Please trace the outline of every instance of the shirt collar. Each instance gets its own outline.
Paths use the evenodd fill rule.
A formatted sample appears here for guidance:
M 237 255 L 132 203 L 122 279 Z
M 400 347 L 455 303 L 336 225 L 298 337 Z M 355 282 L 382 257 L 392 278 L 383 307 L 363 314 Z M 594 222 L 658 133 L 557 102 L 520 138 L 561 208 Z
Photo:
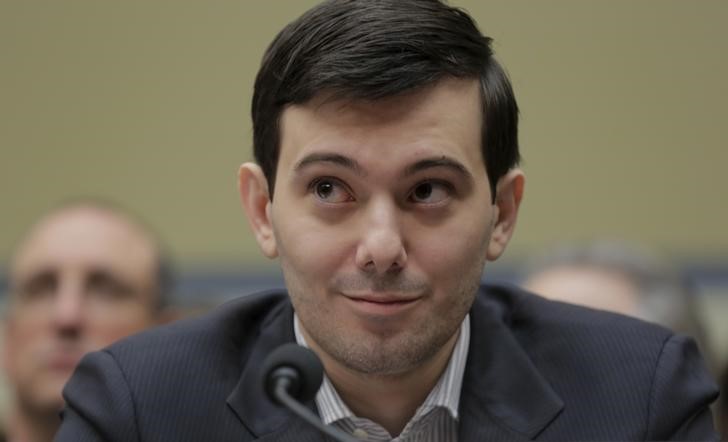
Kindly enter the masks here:
M 459 418 L 458 407 L 470 340 L 470 316 L 466 315 L 461 324 L 458 339 L 449 360 L 447 367 L 414 416 L 411 421 L 417 421 L 435 408 L 440 407 L 447 409 L 454 419 Z M 339 420 L 356 417 L 339 396 L 329 379 L 324 372 L 323 383 L 317 394 L 315 399 L 322 421 L 326 424 L 330 424 Z M 294 331 L 297 343 L 305 347 L 308 346 L 301 330 L 298 316 L 294 312 Z

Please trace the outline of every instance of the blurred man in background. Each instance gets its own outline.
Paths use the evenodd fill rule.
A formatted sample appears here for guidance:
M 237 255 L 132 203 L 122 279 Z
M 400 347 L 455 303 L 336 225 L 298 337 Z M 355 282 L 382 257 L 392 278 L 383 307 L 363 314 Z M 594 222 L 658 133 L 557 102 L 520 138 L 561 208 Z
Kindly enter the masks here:
M 3 366 L 14 398 L 6 424 L 7 440 L 13 442 L 32 442 L 51 441 L 60 423 L 59 412 L 63 406 L 61 391 L 80 358 L 87 352 L 99 349 L 125 336 L 156 324 L 160 319 L 168 283 L 167 271 L 157 239 L 134 217 L 116 207 L 101 202 L 79 201 L 61 206 L 42 217 L 19 242 L 9 266 L 9 293 L 4 327 Z
M 696 339 L 707 362 L 714 374 L 718 372 L 705 329 L 700 320 L 695 291 L 690 281 L 648 250 L 625 242 L 609 240 L 594 240 L 583 243 L 569 243 L 553 247 L 532 260 L 523 279 L 524 287 L 547 298 L 628 315 L 659 324 L 678 332 L 691 336 Z

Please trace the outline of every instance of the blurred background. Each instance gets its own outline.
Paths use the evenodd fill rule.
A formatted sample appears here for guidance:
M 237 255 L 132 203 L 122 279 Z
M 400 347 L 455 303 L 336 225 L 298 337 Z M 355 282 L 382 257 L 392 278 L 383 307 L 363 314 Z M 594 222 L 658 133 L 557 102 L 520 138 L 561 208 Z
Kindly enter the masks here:
M 275 264 L 261 258 L 239 204 L 236 189 L 237 166 L 252 157 L 249 109 L 254 77 L 267 44 L 283 26 L 317 2 L 310 0 L 187 1 L 135 0 L 121 2 L 1 0 L 0 13 L 0 267 L 6 266 L 15 240 L 49 207 L 71 197 L 91 195 L 111 199 L 141 214 L 164 239 L 175 261 L 179 278 L 176 296 L 185 305 L 213 304 L 239 293 L 281 283 Z M 528 257 L 557 242 L 609 237 L 642 244 L 662 254 L 697 284 L 700 309 L 721 359 L 728 354 L 728 231 L 728 172 L 728 110 L 728 2 L 721 0 L 602 0 L 500 1 L 464 0 L 450 2 L 469 10 L 485 34 L 493 37 L 496 55 L 510 73 L 521 110 L 521 144 L 528 185 L 517 232 L 505 258 L 485 270 L 489 278 L 513 280 Z

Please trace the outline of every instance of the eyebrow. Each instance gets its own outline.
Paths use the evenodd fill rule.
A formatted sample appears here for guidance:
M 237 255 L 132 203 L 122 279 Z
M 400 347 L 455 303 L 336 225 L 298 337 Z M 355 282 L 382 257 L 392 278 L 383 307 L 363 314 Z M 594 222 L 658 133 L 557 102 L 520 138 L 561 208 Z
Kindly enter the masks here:
M 343 155 L 334 153 L 313 153 L 304 157 L 295 165 L 294 170 L 297 173 L 311 165 L 319 163 L 330 163 L 341 166 L 350 170 L 360 176 L 366 176 L 366 173 L 356 161 Z
M 463 176 L 470 181 L 474 180 L 473 176 L 462 163 L 446 156 L 437 156 L 439 157 L 425 158 L 420 160 L 408 166 L 402 175 L 406 177 L 428 169 L 437 168 L 447 168 Z M 363 177 L 367 175 L 358 162 L 344 155 L 333 153 L 313 153 L 306 156 L 295 165 L 294 170 L 297 173 L 311 165 L 319 163 L 330 163 L 344 167 Z
M 439 156 L 441 157 L 426 158 L 418 161 L 405 169 L 404 176 L 409 176 L 421 171 L 433 168 L 447 168 L 463 176 L 470 181 L 474 180 L 472 175 L 462 163 L 446 156 Z

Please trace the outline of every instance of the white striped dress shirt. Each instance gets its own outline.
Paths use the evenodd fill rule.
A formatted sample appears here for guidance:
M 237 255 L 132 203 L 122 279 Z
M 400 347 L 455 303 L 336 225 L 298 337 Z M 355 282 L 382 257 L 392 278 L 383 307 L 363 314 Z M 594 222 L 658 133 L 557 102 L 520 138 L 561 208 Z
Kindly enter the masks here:
M 458 406 L 470 340 L 469 314 L 461 324 L 459 336 L 446 368 L 436 384 L 410 421 L 406 425 L 400 435 L 394 438 L 380 425 L 368 419 L 355 416 L 336 391 L 329 379 L 325 374 L 323 383 L 315 398 L 321 419 L 325 424 L 336 426 L 363 441 L 422 442 L 457 442 Z M 297 344 L 308 347 L 300 328 L 298 317 L 294 315 L 294 328 Z

